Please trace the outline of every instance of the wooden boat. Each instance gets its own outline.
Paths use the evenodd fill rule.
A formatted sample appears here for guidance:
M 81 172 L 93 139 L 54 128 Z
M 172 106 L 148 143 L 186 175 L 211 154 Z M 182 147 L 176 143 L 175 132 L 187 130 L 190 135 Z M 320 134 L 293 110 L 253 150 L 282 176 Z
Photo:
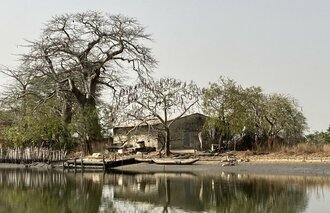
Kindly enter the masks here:
M 153 160 L 152 159 L 142 158 L 135 158 L 136 162 L 145 163 L 153 163 Z
M 188 159 L 180 159 L 164 158 L 156 158 L 158 159 L 153 159 L 153 162 L 157 164 L 168 165 L 187 165 L 192 164 L 198 161 L 199 159 L 200 158 Z

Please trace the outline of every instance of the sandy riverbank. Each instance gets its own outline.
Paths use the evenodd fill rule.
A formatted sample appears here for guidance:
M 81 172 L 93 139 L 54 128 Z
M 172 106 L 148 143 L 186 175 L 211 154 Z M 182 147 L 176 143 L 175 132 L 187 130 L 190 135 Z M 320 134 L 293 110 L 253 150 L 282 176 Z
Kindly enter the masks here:
M 125 172 L 142 173 L 174 172 L 176 173 L 181 172 L 194 173 L 202 175 L 216 175 L 225 172 L 244 174 L 254 174 L 273 175 L 308 176 L 326 176 L 330 177 L 330 162 L 308 162 L 286 161 L 264 161 L 244 162 L 240 162 L 233 166 L 222 166 L 223 163 L 219 161 L 199 161 L 192 165 L 161 165 L 144 163 L 133 164 L 114 168 L 114 170 Z M 50 165 L 46 164 L 35 164 L 31 165 L 17 164 L 0 163 L 0 169 L 16 168 L 19 169 L 31 168 L 42 169 L 50 169 Z
M 307 176 L 330 176 L 330 163 L 308 162 L 245 162 L 239 163 L 234 166 L 222 166 L 223 163 L 214 161 L 199 161 L 192 165 L 162 165 L 143 163 L 123 166 L 121 167 L 117 167 L 116 170 L 128 172 L 143 172 L 147 173 L 162 172 L 187 172 L 203 174 L 216 174 L 224 172 L 230 172 L 244 174 L 286 175 Z
M 199 156 L 200 160 L 192 165 L 161 165 L 144 163 L 134 164 L 118 167 L 114 170 L 130 172 L 143 172 L 147 173 L 154 172 L 189 172 L 203 174 L 211 174 L 216 175 L 223 172 L 229 172 L 245 174 L 257 174 L 280 175 L 312 176 L 326 176 L 330 177 L 330 157 L 324 153 L 317 153 L 310 155 L 302 154 L 304 155 L 295 155 L 284 153 L 256 154 L 251 155 L 246 152 L 235 152 L 234 155 L 238 162 L 233 166 L 222 166 L 227 158 L 227 154 L 224 154 L 212 156 Z M 14 164 L 0 163 L 0 169 L 11 168 L 27 168 L 50 169 L 52 165 L 41 163 L 36 163 L 27 165 L 21 164 Z M 143 157 L 151 159 L 159 156 L 155 153 L 147 155 Z M 122 156 L 125 157 L 142 157 L 138 155 L 133 156 Z M 186 155 L 190 153 L 182 153 Z M 193 153 L 189 154 L 193 157 Z
M 257 174 L 280 175 L 312 176 L 330 176 L 330 158 L 328 153 L 299 154 L 285 153 L 280 152 L 278 153 L 259 153 L 255 154 L 251 152 L 232 152 L 232 154 L 238 162 L 233 166 L 222 166 L 227 158 L 228 154 L 225 153 L 211 156 L 199 156 L 199 161 L 192 165 L 162 165 L 142 163 L 138 164 L 122 166 L 123 167 L 117 167 L 116 170 L 131 172 L 189 172 L 205 174 L 217 174 L 223 172 L 229 172 L 247 174 Z M 189 152 L 178 151 L 173 153 L 189 154 Z M 195 153 L 191 152 L 191 157 Z M 148 156 L 152 158 L 157 156 Z

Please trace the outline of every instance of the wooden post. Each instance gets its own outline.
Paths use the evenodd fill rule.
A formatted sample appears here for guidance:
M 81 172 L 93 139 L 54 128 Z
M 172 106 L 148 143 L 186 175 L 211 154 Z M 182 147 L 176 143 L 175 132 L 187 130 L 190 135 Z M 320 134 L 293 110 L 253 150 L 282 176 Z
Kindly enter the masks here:
M 76 170 L 76 158 L 74 158 L 74 170 Z

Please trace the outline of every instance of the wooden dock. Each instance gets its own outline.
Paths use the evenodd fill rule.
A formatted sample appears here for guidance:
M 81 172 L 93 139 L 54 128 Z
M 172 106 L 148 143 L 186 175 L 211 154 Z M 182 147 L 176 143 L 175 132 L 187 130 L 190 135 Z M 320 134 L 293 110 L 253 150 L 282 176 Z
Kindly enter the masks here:
M 107 160 L 103 159 L 72 159 L 68 160 L 65 162 L 63 162 L 63 165 L 64 169 L 87 170 L 108 170 L 115 167 L 132 164 L 138 163 L 140 163 L 134 159 L 136 158 L 128 158 L 126 159 Z

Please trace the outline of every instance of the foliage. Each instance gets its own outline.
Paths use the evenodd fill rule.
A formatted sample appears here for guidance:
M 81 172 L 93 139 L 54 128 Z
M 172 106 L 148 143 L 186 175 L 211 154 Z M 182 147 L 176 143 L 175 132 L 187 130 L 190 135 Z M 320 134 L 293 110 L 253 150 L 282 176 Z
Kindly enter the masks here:
M 56 98 L 44 104 L 38 109 L 34 109 L 30 99 L 30 105 L 26 105 L 25 114 L 16 116 L 12 122 L 12 125 L 5 130 L 5 135 L 8 142 L 14 146 L 18 146 L 31 144 L 36 145 L 41 145 L 41 144 L 58 148 L 70 148 L 72 144 L 71 143 L 72 141 L 68 137 L 64 138 L 63 135 L 70 134 L 69 131 L 58 114 L 56 108 L 58 104 Z
M 71 131 L 77 133 L 82 137 L 90 137 L 94 139 L 99 139 L 102 137 L 101 134 L 101 128 L 99 124 L 99 114 L 97 109 L 93 107 L 88 106 L 83 109 L 83 113 L 79 114 L 75 114 L 71 123 L 70 128 L 71 126 Z
M 203 98 L 203 111 L 209 118 L 205 126 L 206 130 L 212 133 L 212 137 L 218 138 L 221 142 L 230 140 L 236 135 L 243 135 L 247 134 L 254 135 L 255 138 L 259 138 L 263 143 L 271 141 L 277 138 L 282 138 L 288 143 L 295 143 L 301 139 L 306 128 L 306 123 L 305 118 L 300 110 L 298 105 L 293 98 L 279 94 L 264 94 L 260 87 L 252 87 L 244 88 L 231 79 L 226 79 L 221 76 L 218 82 L 210 84 L 209 88 L 204 89 Z
M 247 131 L 253 131 L 254 126 L 252 122 L 253 122 L 253 113 L 249 107 L 248 107 L 253 100 L 254 103 L 257 99 L 250 97 L 249 91 L 252 95 L 251 91 L 244 90 L 241 86 L 237 85 L 234 81 L 229 79 L 225 79 L 221 77 L 218 83 L 212 83 L 209 88 L 204 90 L 203 97 L 203 108 L 204 112 L 209 118 L 208 123 L 206 124 L 208 128 L 214 128 L 218 129 L 219 133 L 223 139 L 229 139 L 231 135 L 238 134 L 242 133 L 243 129 Z M 254 93 L 255 97 L 259 93 Z
M 310 143 L 317 144 L 330 144 L 330 131 L 329 131 L 330 129 L 326 130 L 328 131 L 323 131 L 319 132 L 317 131 L 313 133 L 307 135 L 306 137 L 306 141 Z
M 306 120 L 303 114 L 299 109 L 298 105 L 294 99 L 290 97 L 278 94 L 272 94 L 265 97 L 265 118 L 266 122 L 264 124 L 264 128 L 268 130 L 267 134 L 270 136 L 279 136 L 285 139 L 287 143 L 291 144 L 294 143 L 301 142 L 303 134 L 306 129 Z

